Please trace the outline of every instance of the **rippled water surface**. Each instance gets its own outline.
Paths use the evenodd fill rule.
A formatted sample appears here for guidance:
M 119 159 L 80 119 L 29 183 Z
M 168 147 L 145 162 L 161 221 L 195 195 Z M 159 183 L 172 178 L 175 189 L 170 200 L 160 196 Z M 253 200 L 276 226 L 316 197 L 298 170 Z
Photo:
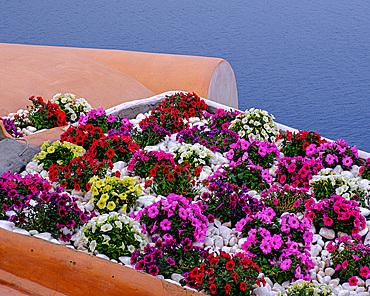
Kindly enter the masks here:
M 267 110 L 276 117 L 276 121 L 299 129 L 313 130 L 331 139 L 342 138 L 361 149 L 370 152 L 370 2 L 366 0 L 332 0 L 290 1 L 286 0 L 232 1 L 144 1 L 140 0 L 132 1 L 113 0 L 109 1 L 56 1 L 38 0 L 30 1 L 0 0 L 0 42 L 48 45 L 105 48 L 152 52 L 221 57 L 231 64 L 235 72 L 238 88 L 240 109 L 255 107 Z

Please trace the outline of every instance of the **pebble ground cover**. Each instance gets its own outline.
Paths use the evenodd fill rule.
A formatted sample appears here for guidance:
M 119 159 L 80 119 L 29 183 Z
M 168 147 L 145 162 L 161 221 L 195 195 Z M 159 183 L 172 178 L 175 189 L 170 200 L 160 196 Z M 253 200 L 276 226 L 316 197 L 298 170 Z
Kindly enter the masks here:
M 40 151 L 22 172 L 8 172 L 0 176 L 0 227 L 15 232 L 34 236 L 100 257 L 209 295 L 370 295 L 370 209 L 369 205 L 370 175 L 370 160 L 359 160 L 356 146 L 350 147 L 343 138 L 329 143 L 317 133 L 304 131 L 280 133 L 272 116 L 266 111 L 252 108 L 244 112 L 219 109 L 214 112 L 208 112 L 206 103 L 194 93 L 178 93 L 164 98 L 154 110 L 131 119 L 108 114 L 102 109 L 93 110 L 86 101 L 69 94 L 59 94 L 46 103 L 40 98 L 30 97 L 33 105 L 27 110 L 20 110 L 3 119 L 8 132 L 16 137 L 35 132 L 40 129 L 69 124 L 59 140 L 53 143 L 45 142 Z

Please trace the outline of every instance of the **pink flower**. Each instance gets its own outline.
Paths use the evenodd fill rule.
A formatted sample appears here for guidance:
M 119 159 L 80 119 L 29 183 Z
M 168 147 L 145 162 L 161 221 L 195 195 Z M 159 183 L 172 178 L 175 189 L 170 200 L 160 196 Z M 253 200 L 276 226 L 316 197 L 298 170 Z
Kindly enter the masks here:
M 148 210 L 148 216 L 153 219 L 158 215 L 159 211 L 157 207 L 158 206 L 151 206 Z
M 309 156 L 310 156 L 316 153 L 317 152 L 316 145 L 314 144 L 309 144 L 311 145 L 307 146 L 306 151 L 306 155 Z
M 305 231 L 304 235 L 303 233 L 303 238 L 306 244 L 310 244 L 312 242 L 313 238 L 313 233 L 310 231 Z
M 288 270 L 291 266 L 292 261 L 291 259 L 287 259 L 285 260 L 280 264 L 280 268 L 283 270 Z
M 280 177 L 280 181 L 279 181 L 281 184 L 285 183 L 286 179 L 286 175 L 281 175 Z
M 185 208 L 181 207 L 179 209 L 179 216 L 184 220 L 186 220 L 188 216 L 188 214 Z
M 329 164 L 327 165 L 332 165 L 334 163 L 334 159 L 333 155 L 329 154 L 328 154 L 325 159 L 325 161 Z
M 348 157 L 343 158 L 343 165 L 349 167 L 352 165 L 353 161 L 350 157 L 346 156 Z
M 170 230 L 171 228 L 171 221 L 167 220 L 169 219 L 164 219 L 160 224 L 161 228 L 165 231 Z
M 300 228 L 299 227 L 299 222 L 298 218 L 294 216 L 290 216 L 288 222 L 291 228 L 296 229 Z
M 324 217 L 324 219 L 323 220 L 325 225 L 327 226 L 331 226 L 333 224 L 333 220 L 329 217 Z
M 331 241 L 327 246 L 328 247 L 326 247 L 328 252 L 333 252 L 335 249 L 335 247 Z
M 370 270 L 368 266 L 363 266 L 365 267 L 361 267 L 360 270 L 360 276 L 365 278 L 369 278 L 370 276 Z
M 294 207 L 298 208 L 300 205 L 300 200 L 296 200 L 293 204 Z
M 273 249 L 277 250 L 278 249 L 282 246 L 283 242 L 281 236 L 281 235 L 274 234 L 271 239 L 270 243 Z
M 272 251 L 271 247 L 268 242 L 264 239 L 260 245 L 260 248 L 264 254 L 268 254 L 271 253 L 271 249 Z
M 287 168 L 288 170 L 288 172 L 293 173 L 295 171 L 296 167 L 297 166 L 293 163 L 289 164 Z
M 226 154 L 227 155 L 225 155 L 228 160 L 234 159 L 233 158 L 235 153 L 234 150 L 230 149 Z
M 344 261 L 343 261 L 342 265 L 343 269 L 346 269 L 348 266 L 348 261 L 346 260 Z
M 352 286 L 356 286 L 358 281 L 358 279 L 354 276 L 353 276 L 347 281 L 349 281 L 349 285 Z

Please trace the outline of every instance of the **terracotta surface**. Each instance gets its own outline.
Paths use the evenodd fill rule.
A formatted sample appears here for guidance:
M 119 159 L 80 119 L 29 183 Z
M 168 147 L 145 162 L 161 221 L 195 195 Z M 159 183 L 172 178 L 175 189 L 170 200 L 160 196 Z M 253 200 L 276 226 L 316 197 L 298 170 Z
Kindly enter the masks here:
M 217 58 L 136 52 L 119 50 L 90 49 L 9 44 L 0 43 L 0 114 L 4 116 L 21 108 L 25 108 L 29 103 L 27 99 L 32 95 L 42 95 L 46 101 L 57 93 L 69 92 L 87 99 L 92 106 L 97 107 L 109 108 L 124 102 L 147 97 L 167 91 L 177 89 L 194 92 L 201 96 L 237 108 L 237 91 L 235 78 L 232 68 L 225 60 Z
M 6 285 L 25 293 L 33 295 L 50 295 L 61 296 L 65 295 L 76 296 L 84 295 L 95 296 L 107 295 L 114 296 L 118 295 L 137 296 L 141 295 L 152 296 L 201 295 L 141 272 L 101 259 L 68 248 L 60 245 L 56 245 L 33 237 L 28 237 L 0 229 L 0 284 Z

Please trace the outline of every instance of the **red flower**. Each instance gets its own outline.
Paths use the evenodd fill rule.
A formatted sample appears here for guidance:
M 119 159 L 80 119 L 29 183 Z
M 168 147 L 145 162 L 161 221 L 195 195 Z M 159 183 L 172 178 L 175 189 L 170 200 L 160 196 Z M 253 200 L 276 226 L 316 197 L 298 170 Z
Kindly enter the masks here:
M 215 285 L 213 284 L 212 283 L 209 287 L 210 290 L 212 294 L 215 294 L 217 289 Z
M 64 188 L 68 185 L 67 182 L 63 182 L 59 185 Z
M 227 261 L 226 264 L 226 269 L 229 270 L 234 270 L 232 269 L 236 266 L 235 265 L 234 261 L 230 260 L 231 261 Z
M 290 141 L 292 139 L 293 135 L 290 131 L 287 131 L 287 140 Z
M 240 288 L 243 292 L 244 291 L 247 289 L 247 285 L 244 281 L 240 283 Z
M 174 176 L 171 172 L 168 176 L 168 180 L 171 181 L 175 180 L 174 179 Z
M 177 165 L 175 168 L 175 172 L 178 174 L 180 174 L 182 170 L 181 166 Z
M 163 169 L 163 173 L 165 174 L 169 172 L 169 168 L 166 164 L 165 167 Z
M 231 275 L 231 276 L 234 280 L 237 284 L 238 278 L 239 280 L 239 275 L 235 272 L 234 271 Z
M 226 284 L 225 289 L 226 294 L 229 294 L 230 290 L 230 284 Z
M 86 189 L 89 191 L 90 190 L 92 185 L 90 184 L 92 183 L 87 182 L 86 185 Z
M 107 157 L 109 158 L 113 158 L 115 154 L 115 151 L 113 149 L 109 148 L 106 153 Z
M 201 172 L 202 168 L 198 166 L 199 167 L 195 168 L 194 172 L 195 176 L 198 176 Z
M 82 190 L 81 189 L 79 184 L 75 183 L 74 185 L 74 189 L 78 191 Z

